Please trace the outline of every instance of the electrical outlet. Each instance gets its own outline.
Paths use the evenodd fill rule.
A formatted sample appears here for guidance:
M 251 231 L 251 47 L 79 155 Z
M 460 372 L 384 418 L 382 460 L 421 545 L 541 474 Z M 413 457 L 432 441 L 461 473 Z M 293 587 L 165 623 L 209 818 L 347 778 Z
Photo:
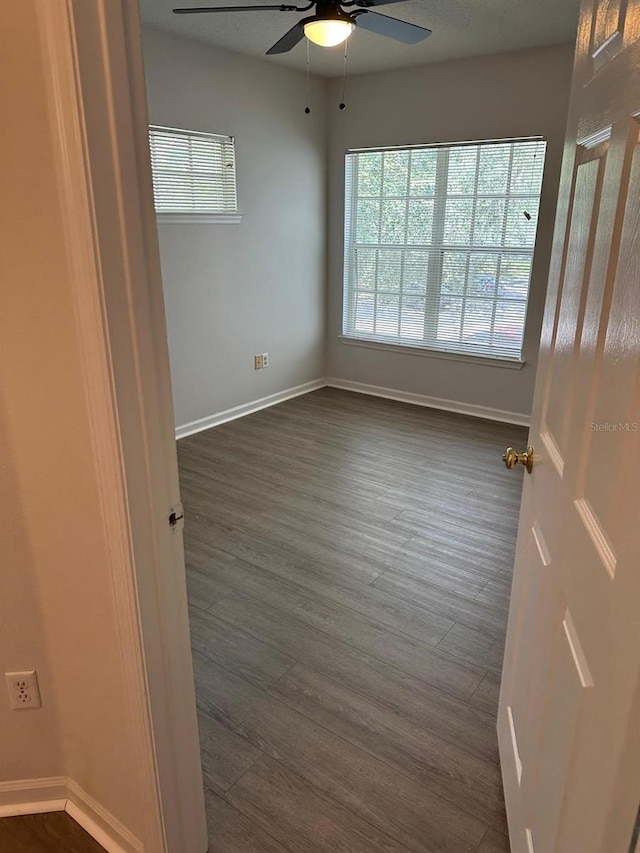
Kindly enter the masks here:
M 263 353 L 262 356 L 262 367 L 264 368 L 268 368 L 269 366 L 269 354 L 267 353 Z
M 6 681 L 10 699 L 11 709 L 22 710 L 38 708 L 42 706 L 38 683 L 36 670 L 30 671 L 5 673 Z
M 254 370 L 258 370 L 263 368 L 263 357 L 261 354 L 257 354 L 255 355 L 254 356 Z

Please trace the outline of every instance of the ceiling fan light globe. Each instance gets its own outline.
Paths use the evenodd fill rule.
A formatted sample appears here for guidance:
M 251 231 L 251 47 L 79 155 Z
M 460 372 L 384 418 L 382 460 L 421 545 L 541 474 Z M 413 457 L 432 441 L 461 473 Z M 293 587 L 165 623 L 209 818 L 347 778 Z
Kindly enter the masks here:
M 324 47 L 329 47 L 336 46 L 344 42 L 352 33 L 355 28 L 355 24 L 351 21 L 338 19 L 321 19 L 308 22 L 304 24 L 304 33 L 307 38 L 314 43 Z

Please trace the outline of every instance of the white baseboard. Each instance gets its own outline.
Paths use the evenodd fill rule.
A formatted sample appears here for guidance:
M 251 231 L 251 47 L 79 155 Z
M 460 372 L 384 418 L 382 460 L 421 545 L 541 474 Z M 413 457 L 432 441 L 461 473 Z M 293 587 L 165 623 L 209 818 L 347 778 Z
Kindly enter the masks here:
M 7 817 L 58 811 L 66 811 L 91 836 L 104 847 L 107 853 L 143 853 L 144 848 L 138 839 L 112 815 L 74 781 L 66 777 L 49 777 L 45 778 L 21 780 L 0 783 L 0 817 Z
M 48 777 L 44 778 L 11 781 L 0 783 L 0 817 L 14 816 L 64 810 L 67 798 L 67 777 Z
M 335 378 L 315 380 L 208 416 L 177 427 L 175 431 L 176 439 L 180 439 L 256 412 L 293 398 L 327 386 L 359 393 L 457 413 L 516 425 L 529 426 L 530 422 L 529 415 L 413 393 Z
M 496 421 L 518 425 L 529 426 L 530 422 L 530 416 L 525 414 L 512 412 L 466 403 L 418 394 L 330 377 L 326 381 L 327 386 L 359 393 L 412 404 L 471 416 Z
M 327 386 L 325 379 L 321 378 L 270 395 L 251 402 L 234 407 L 193 421 L 177 427 L 175 431 L 176 439 L 180 439 L 199 432 L 245 416 L 293 398 Z
M 68 796 L 65 811 L 110 853 L 143 853 L 144 848 L 140 841 L 119 821 L 98 802 L 71 779 L 68 779 Z

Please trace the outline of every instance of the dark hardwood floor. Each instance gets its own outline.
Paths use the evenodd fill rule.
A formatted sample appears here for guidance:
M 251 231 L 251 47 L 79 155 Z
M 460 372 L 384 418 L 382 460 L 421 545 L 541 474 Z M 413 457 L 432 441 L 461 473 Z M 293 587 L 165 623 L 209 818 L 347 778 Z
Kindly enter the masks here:
M 185 540 L 191 626 L 211 853 L 505 853 L 509 851 L 497 754 L 495 720 L 522 476 L 503 467 L 499 457 L 506 444 L 526 444 L 526 430 L 329 389 L 325 389 L 178 442 L 181 486 L 187 517 Z M 97 853 L 103 849 L 65 813 L 0 819 L 1 853 Z
M 0 853 L 104 853 L 104 848 L 94 840 L 65 812 L 53 812 L 49 813 L 0 818 Z
M 526 444 L 525 429 L 328 389 L 324 389 L 178 442 L 182 494 L 186 512 L 185 542 L 196 684 L 212 853 L 406 853 L 502 853 L 509 850 L 498 762 L 495 719 L 522 479 L 521 471 L 507 472 L 499 458 L 506 444 Z

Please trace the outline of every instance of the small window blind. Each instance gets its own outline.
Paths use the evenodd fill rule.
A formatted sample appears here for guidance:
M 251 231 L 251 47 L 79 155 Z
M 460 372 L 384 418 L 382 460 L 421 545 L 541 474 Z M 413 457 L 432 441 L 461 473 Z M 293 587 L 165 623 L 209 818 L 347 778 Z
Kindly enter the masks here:
M 152 126 L 149 133 L 155 207 L 157 213 L 222 214 L 237 214 L 235 155 L 234 139 L 229 136 Z
M 356 151 L 346 154 L 345 252 L 343 334 L 348 337 L 481 356 L 520 360 L 528 299 L 546 147 L 541 138 L 455 145 Z

